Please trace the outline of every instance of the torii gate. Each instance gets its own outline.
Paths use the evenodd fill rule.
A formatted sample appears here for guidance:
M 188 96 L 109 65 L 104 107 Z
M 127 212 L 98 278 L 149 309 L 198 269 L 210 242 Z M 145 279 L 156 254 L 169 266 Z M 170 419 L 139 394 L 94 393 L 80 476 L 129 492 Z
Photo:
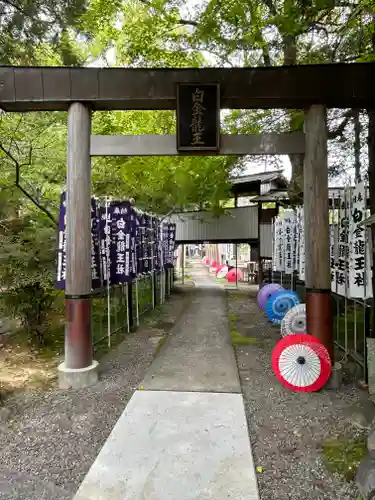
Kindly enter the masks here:
M 91 136 L 91 112 L 103 110 L 147 110 L 176 109 L 177 96 L 176 87 L 180 82 L 201 85 L 216 83 L 220 85 L 220 107 L 230 109 L 272 108 L 305 109 L 305 145 L 301 151 L 301 135 L 263 136 L 222 136 L 220 149 L 213 154 L 305 154 L 304 181 L 307 328 L 309 332 L 322 340 L 332 355 L 333 343 L 329 249 L 329 228 L 326 107 L 347 108 L 375 108 L 375 63 L 357 63 L 261 68 L 158 69 L 19 67 L 0 67 L 0 108 L 9 112 L 44 111 L 68 111 L 67 170 L 67 247 L 65 360 L 59 367 L 59 379 L 61 387 L 84 387 L 98 380 L 98 364 L 92 359 L 91 314 L 91 233 L 90 229 L 91 175 L 91 155 L 164 155 L 177 154 L 175 139 L 169 136 L 129 137 Z

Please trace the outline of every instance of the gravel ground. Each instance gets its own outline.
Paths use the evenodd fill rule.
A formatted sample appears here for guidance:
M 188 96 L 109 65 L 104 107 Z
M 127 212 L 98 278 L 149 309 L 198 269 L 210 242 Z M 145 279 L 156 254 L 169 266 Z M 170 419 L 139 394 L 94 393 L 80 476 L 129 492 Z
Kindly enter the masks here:
M 55 389 L 45 392 L 37 391 L 17 395 L 6 400 L 6 407 L 10 412 L 10 416 L 6 422 L 0 423 L 0 499 L 15 500 L 68 500 L 73 496 L 116 422 L 136 388 L 142 380 L 148 367 L 153 359 L 159 338 L 165 334 L 175 323 L 185 306 L 188 296 L 181 294 L 174 294 L 165 306 L 162 314 L 127 338 L 118 348 L 107 355 L 101 362 L 102 373 L 100 382 L 91 388 L 77 391 L 63 391 Z
M 363 396 L 353 385 L 345 385 L 339 392 L 326 390 L 312 394 L 296 393 L 283 388 L 272 373 L 271 358 L 272 349 L 279 337 L 279 330 L 268 323 L 256 304 L 255 299 L 243 294 L 229 294 L 229 310 L 236 319 L 236 328 L 242 334 L 257 339 L 253 344 L 235 346 L 253 451 L 255 464 L 264 468 L 258 475 L 261 500 L 313 500 L 357 500 L 358 494 L 354 482 L 348 483 L 341 475 L 328 472 L 322 461 L 321 442 L 343 436 L 357 437 L 362 432 L 348 420 L 348 408 L 358 403 Z

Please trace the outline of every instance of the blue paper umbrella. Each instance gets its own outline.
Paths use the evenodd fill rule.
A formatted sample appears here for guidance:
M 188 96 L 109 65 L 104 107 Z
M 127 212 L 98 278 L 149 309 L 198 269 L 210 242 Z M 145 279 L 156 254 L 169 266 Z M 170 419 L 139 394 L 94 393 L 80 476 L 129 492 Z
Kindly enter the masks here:
M 271 322 L 276 324 L 280 324 L 286 313 L 292 308 L 296 305 L 300 303 L 300 301 L 297 295 L 294 291 L 286 290 L 280 290 L 271 295 L 267 301 L 265 309 L 268 318 Z

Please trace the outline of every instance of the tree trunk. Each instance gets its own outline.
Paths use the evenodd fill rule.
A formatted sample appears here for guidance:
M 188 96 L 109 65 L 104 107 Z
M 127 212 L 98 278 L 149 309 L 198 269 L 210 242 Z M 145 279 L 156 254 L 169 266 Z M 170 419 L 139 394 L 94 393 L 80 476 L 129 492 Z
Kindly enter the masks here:
M 368 168 L 369 188 L 370 210 L 371 215 L 375 214 L 375 109 L 368 110 L 368 117 L 369 121 L 368 126 Z M 373 305 L 372 324 L 370 325 L 371 331 L 371 336 L 375 336 L 375 315 L 374 311 L 375 307 L 375 273 L 373 270 L 372 275 Z M 372 255 L 372 267 L 374 267 L 375 259 L 375 224 L 371 224 Z M 375 12 L 373 15 L 373 31 L 371 40 L 373 53 L 375 54 Z
M 292 173 L 291 180 L 288 191 L 289 191 L 289 198 L 291 205 L 298 205 L 303 203 L 303 176 L 304 154 L 298 154 L 296 155 L 289 155 L 290 160 L 292 167 Z M 297 64 L 297 56 L 296 37 L 289 35 L 283 36 L 284 54 L 284 59 L 283 63 L 288 66 Z M 303 131 L 303 113 L 300 111 L 294 110 L 289 112 L 289 126 L 290 132 Z

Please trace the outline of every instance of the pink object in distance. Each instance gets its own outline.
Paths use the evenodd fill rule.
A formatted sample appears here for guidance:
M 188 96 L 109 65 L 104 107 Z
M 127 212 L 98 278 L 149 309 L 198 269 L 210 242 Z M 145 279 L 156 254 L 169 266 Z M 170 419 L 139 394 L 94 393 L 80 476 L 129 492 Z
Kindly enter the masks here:
M 217 264 L 216 260 L 213 260 L 211 264 L 212 269 L 213 268 L 217 268 L 218 267 Z
M 205 263 L 207 264 L 205 265 L 210 265 L 210 258 L 206 258 Z
M 216 276 L 224 266 L 225 268 L 226 266 L 226 264 L 223 264 L 219 265 L 216 269 Z
M 244 277 L 241 269 L 237 269 L 233 268 L 229 270 L 226 277 L 228 282 L 233 283 L 237 282 L 236 281 L 236 273 L 237 275 L 237 281 L 242 281 Z

